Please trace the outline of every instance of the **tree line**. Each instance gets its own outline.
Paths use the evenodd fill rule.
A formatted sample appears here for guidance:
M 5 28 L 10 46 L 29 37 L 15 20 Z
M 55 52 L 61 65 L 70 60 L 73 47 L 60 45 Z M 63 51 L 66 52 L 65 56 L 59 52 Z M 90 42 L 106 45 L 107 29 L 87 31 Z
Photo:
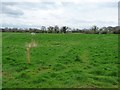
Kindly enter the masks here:
M 4 28 L 0 28 L 0 31 L 3 32 L 22 32 L 22 33 L 26 32 L 33 33 L 31 32 L 38 33 L 77 33 L 92 34 L 120 34 L 120 26 L 112 27 L 113 26 L 104 27 L 100 28 L 96 26 L 94 26 L 88 29 L 80 29 L 76 28 L 78 29 L 73 29 L 69 27 L 66 26 L 60 27 L 56 25 L 57 26 L 51 26 L 47 27 L 43 26 L 39 29 L 35 28 L 30 28 L 26 29 L 20 28 L 6 28 L 8 27 Z

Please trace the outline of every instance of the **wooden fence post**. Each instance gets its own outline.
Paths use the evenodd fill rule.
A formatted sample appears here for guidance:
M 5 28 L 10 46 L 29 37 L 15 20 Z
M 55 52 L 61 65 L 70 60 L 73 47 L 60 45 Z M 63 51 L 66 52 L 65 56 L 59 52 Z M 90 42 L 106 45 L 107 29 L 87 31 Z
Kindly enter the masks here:
M 30 47 L 27 47 L 27 63 L 30 64 Z

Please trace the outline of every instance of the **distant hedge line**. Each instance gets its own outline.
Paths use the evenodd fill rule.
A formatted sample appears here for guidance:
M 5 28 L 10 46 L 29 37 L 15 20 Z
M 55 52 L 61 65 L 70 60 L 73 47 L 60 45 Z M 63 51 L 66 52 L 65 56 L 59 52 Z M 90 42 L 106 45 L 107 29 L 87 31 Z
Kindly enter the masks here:
M 98 28 L 97 26 L 94 26 L 89 29 L 73 29 L 69 27 L 65 26 L 61 27 L 55 26 L 51 26 L 47 27 L 43 26 L 39 29 L 35 28 L 24 29 L 20 28 L 0 28 L 0 31 L 3 32 L 23 32 L 21 33 L 26 32 L 33 33 L 31 32 L 38 33 L 77 33 L 92 34 L 120 34 L 120 26 L 112 27 L 111 26 L 107 27 Z

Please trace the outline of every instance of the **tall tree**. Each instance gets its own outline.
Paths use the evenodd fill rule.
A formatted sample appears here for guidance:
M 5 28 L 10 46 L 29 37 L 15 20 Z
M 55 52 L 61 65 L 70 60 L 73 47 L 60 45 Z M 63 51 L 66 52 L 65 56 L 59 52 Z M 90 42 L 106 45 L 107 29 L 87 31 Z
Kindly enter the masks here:
M 48 29 L 48 33 L 53 33 L 54 27 L 50 26 L 46 29 Z
M 66 32 L 68 28 L 69 27 L 63 26 L 61 30 L 63 33 L 67 33 Z
M 95 25 L 90 29 L 94 32 L 92 33 L 97 33 L 97 32 L 99 28 Z
M 54 28 L 54 32 L 57 33 L 59 33 L 59 27 L 56 25 Z
M 46 27 L 44 26 L 41 27 L 42 33 L 45 33 L 46 31 Z

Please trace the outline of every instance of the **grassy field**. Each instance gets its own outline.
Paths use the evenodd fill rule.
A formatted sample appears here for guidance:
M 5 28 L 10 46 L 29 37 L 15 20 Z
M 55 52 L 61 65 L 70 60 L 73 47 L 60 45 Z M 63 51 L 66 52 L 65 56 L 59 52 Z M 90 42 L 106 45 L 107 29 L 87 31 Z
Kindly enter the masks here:
M 0 31 L 0 89 L 2 89 L 2 33 Z
M 3 40 L 2 45 L 3 78 L 3 88 L 57 88 L 65 88 L 69 87 L 80 88 L 117 88 L 118 86 L 118 76 L 117 78 L 118 72 L 118 35 L 109 34 L 105 35 L 85 34 L 37 34 L 34 36 L 32 36 L 28 33 L 3 33 L 2 40 Z M 31 41 L 32 37 L 37 43 L 37 47 L 31 49 L 30 53 L 31 57 L 31 63 L 29 64 L 26 63 L 26 43 Z

